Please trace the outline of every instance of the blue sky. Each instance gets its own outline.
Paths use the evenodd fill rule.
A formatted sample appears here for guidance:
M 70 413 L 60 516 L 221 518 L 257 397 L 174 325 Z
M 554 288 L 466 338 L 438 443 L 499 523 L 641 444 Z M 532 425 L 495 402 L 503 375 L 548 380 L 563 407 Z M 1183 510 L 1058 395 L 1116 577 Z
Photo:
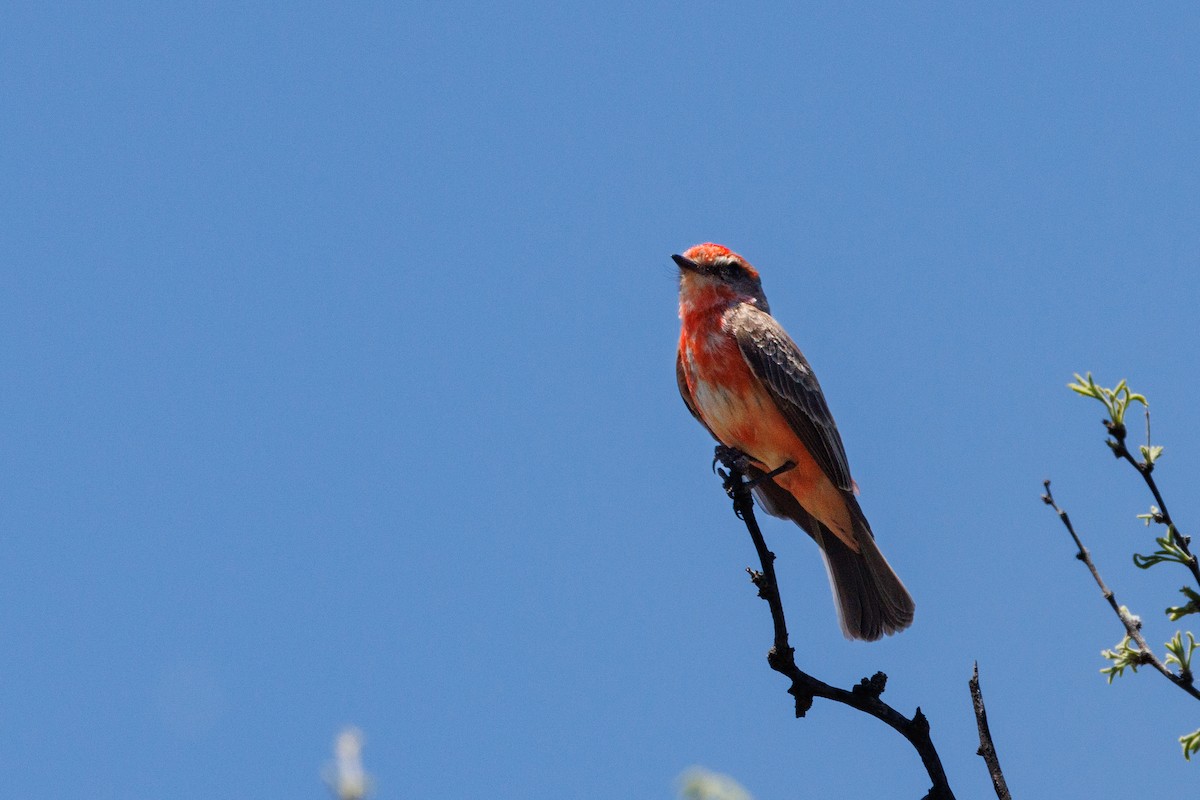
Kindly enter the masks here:
M 1103 448 L 1100 410 L 1064 390 L 1073 370 L 1131 382 L 1151 397 L 1162 484 L 1185 531 L 1199 531 L 1200 422 L 1195 417 L 1200 250 L 1200 11 L 1190 4 L 1021 4 L 951 9 L 942 5 L 518 4 L 120 4 L 10 5 L 0 13 L 0 259 L 0 413 L 4 420 L 0 633 L 0 777 L 10 797 L 324 797 L 317 775 L 342 724 L 361 726 L 378 797 L 671 797 L 675 776 L 694 763 L 733 775 L 758 797 L 920 797 L 928 783 L 909 746 L 877 722 L 827 703 L 794 721 L 782 679 L 766 667 L 770 619 L 743 573 L 754 552 L 709 469 L 711 443 L 675 390 L 676 286 L 670 254 L 707 239 L 732 246 L 759 267 L 774 311 L 814 363 L 842 433 L 863 503 L 884 550 L 918 601 L 912 630 L 872 646 L 841 639 L 818 556 L 807 537 L 780 521 L 766 522 L 801 665 L 841 686 L 883 669 L 896 707 L 924 709 L 958 797 L 988 796 L 966 684 L 978 658 L 994 734 L 1015 796 L 1093 797 L 1132 782 L 1151 795 L 1196 785 L 1174 739 L 1200 725 L 1188 698 L 1150 674 L 1105 685 L 1100 654 L 1121 632 L 1039 495 L 1048 475 L 1112 584 L 1160 642 L 1176 630 L 1158 615 L 1184 576 L 1134 571 L 1127 555 L 1150 540 L 1134 518 L 1150 501 Z

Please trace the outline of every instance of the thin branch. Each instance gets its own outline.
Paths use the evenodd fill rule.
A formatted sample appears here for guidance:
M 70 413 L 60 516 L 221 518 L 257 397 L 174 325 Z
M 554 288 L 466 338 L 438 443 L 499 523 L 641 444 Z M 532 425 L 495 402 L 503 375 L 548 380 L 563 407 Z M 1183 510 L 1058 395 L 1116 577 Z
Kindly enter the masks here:
M 1137 461 L 1126 446 L 1127 431 L 1124 425 L 1105 419 L 1104 424 L 1114 441 L 1108 442 L 1115 456 L 1128 462 L 1142 477 L 1153 496 L 1159 513 L 1155 516 L 1156 520 L 1167 526 L 1171 540 L 1188 558 L 1187 566 L 1198 586 L 1200 586 L 1200 563 L 1190 550 L 1189 546 L 1191 539 L 1180 531 L 1172 519 L 1166 506 L 1165 501 L 1152 475 L 1154 464 L 1151 460 Z M 1147 441 L 1149 441 L 1149 430 L 1147 430 Z M 1147 428 L 1150 420 L 1147 414 Z
M 719 471 L 738 517 L 744 521 L 752 539 L 761 564 L 761 571 L 747 569 L 759 595 L 769 604 L 774 627 L 774 644 L 768 654 L 769 666 L 792 681 L 788 692 L 795 698 L 795 713 L 798 718 L 806 715 L 816 697 L 832 700 L 864 712 L 887 724 L 903 736 L 916 749 L 933 785 L 923 800 L 955 800 L 939 757 L 930 737 L 928 720 L 918 707 L 911 720 L 879 699 L 886 685 L 887 676 L 881 672 L 863 680 L 851 690 L 831 686 L 799 669 L 789 642 L 784 612 L 773 566 L 775 556 L 767 547 L 753 512 L 753 497 L 745 476 L 745 459 L 743 455 L 723 446 L 717 448 L 715 461 L 720 461 L 728 471 Z
M 1057 505 L 1050 491 L 1050 480 L 1044 480 L 1045 493 L 1042 497 L 1043 501 L 1056 512 L 1078 548 L 1077 558 L 1087 566 L 1102 594 L 1122 623 L 1128 635 L 1138 645 L 1143 663 L 1148 664 L 1174 684 L 1194 698 L 1200 701 L 1200 692 L 1194 685 L 1192 681 L 1175 674 L 1160 661 L 1149 646 L 1141 633 L 1139 621 L 1118 603 L 1112 590 L 1108 588 L 1099 573 L 1087 549 L 1076 532 L 1066 512 Z
M 980 746 L 977 752 L 984 760 L 989 771 L 998 800 L 1011 800 L 1011 795 L 1007 787 L 999 762 L 988 724 L 985 706 L 980 685 L 978 663 L 975 662 L 973 676 L 968 683 L 976 718 L 980 742 Z

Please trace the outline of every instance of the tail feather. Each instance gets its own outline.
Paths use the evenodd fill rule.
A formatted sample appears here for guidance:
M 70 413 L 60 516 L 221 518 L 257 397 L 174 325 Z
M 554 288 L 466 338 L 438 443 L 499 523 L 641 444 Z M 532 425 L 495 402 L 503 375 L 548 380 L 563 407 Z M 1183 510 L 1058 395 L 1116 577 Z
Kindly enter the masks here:
M 763 480 L 755 486 L 754 492 L 762 508 L 770 514 L 794 521 L 814 539 L 821 549 L 829 577 L 841 627 L 847 638 L 872 641 L 905 629 L 912 623 L 915 607 L 914 601 L 876 544 L 869 525 L 854 496 L 846 492 L 846 500 L 855 521 L 855 539 L 860 551 L 855 552 L 825 526 L 803 509 L 791 494 L 770 480 Z
M 839 621 L 847 638 L 872 641 L 907 628 L 913 621 L 915 605 L 909 593 L 888 563 L 871 537 L 858 537 L 861 553 L 855 553 L 828 530 L 822 529 L 822 551 L 833 591 L 839 610 Z

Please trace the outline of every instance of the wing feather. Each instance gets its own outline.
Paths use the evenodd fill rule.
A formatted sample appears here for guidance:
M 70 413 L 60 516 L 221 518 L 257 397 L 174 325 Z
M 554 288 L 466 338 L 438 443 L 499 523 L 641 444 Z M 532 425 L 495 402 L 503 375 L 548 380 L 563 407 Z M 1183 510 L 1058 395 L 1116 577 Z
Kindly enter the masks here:
M 768 390 L 788 424 L 804 444 L 833 484 L 848 492 L 854 489 L 842 441 L 813 370 L 797 346 L 774 318 L 752 305 L 744 303 L 727 312 L 726 329 L 734 334 L 742 355 L 753 372 Z

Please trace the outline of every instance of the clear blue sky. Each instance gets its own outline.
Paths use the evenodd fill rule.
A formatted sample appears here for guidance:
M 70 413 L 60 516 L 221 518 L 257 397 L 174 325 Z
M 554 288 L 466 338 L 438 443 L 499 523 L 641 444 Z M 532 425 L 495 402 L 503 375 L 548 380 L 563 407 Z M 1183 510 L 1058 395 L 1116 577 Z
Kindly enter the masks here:
M 378 798 L 670 798 L 675 776 L 694 762 L 733 775 L 758 797 L 920 797 L 928 782 L 909 746 L 879 723 L 832 704 L 794 721 L 783 681 L 765 666 L 770 618 L 743 574 L 754 552 L 709 469 L 711 442 L 678 400 L 672 366 L 678 327 L 672 253 L 709 239 L 743 252 L 761 271 L 774 310 L 818 369 L 878 539 L 919 603 L 912 630 L 872 646 L 841 639 L 815 547 L 793 527 L 767 521 L 802 666 L 842 686 L 883 669 L 894 705 L 925 710 L 959 798 L 989 796 L 966 686 L 978 658 L 997 744 L 1016 795 L 1088 798 L 1134 784 L 1151 797 L 1197 786 L 1199 765 L 1182 761 L 1175 738 L 1200 726 L 1196 705 L 1152 674 L 1106 685 L 1097 670 L 1121 632 L 1038 493 L 1049 475 L 1111 581 L 1160 643 L 1175 631 L 1160 616 L 1183 575 L 1135 573 L 1127 555 L 1149 538 L 1134 518 L 1149 502 L 1103 448 L 1099 409 L 1064 390 L 1073 370 L 1132 380 L 1154 402 L 1161 479 L 1184 530 L 1200 533 L 1197 303 L 1200 299 L 1200 11 L 1193 4 L 947 5 L 529 4 L 133 4 L 10 4 L 0 14 L 0 416 L 3 420 L 0 587 L 0 784 L 9 798 L 324 797 L 317 774 L 342 723 L 361 725 Z

